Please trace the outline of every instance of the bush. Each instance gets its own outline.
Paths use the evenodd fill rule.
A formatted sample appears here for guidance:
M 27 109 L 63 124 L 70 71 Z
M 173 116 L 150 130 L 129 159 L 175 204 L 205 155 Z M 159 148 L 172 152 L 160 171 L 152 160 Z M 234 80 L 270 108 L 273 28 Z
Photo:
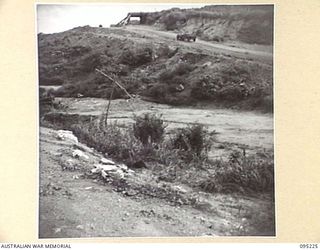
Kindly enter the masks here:
M 174 82 L 177 78 L 178 76 L 181 81 L 181 76 L 191 72 L 194 68 L 190 64 L 186 63 L 178 63 L 174 68 L 170 70 L 166 70 L 162 72 L 159 76 L 160 81 L 170 83 Z
M 173 148 L 186 152 L 190 155 L 194 154 L 199 157 L 202 157 L 207 158 L 208 154 L 208 152 L 211 148 L 212 142 L 209 137 L 210 137 L 208 132 L 204 127 L 203 125 L 199 124 L 189 127 L 177 130 L 175 133 L 172 142 Z
M 226 193 L 235 192 L 256 192 L 266 192 L 273 193 L 274 189 L 274 169 L 273 158 L 270 156 L 263 159 L 260 159 L 255 156 L 251 156 L 249 157 L 239 152 L 233 152 L 230 156 L 228 161 L 216 161 L 216 170 L 213 176 L 204 181 L 200 185 L 205 191 L 212 192 L 222 192 Z
M 140 159 L 139 157 L 143 150 L 143 146 L 141 142 L 134 137 L 132 129 L 123 129 L 117 122 L 109 123 L 108 122 L 108 126 L 105 126 L 105 117 L 101 117 L 99 120 L 91 121 L 88 125 L 78 124 L 74 125 L 71 129 L 81 142 L 86 144 L 87 146 L 92 147 L 101 152 L 106 154 L 111 157 L 117 160 L 120 160 L 127 164 L 130 164 Z
M 147 47 L 145 48 L 140 48 L 135 50 L 133 49 L 125 49 L 122 53 L 119 58 L 119 62 L 123 64 L 128 65 L 135 67 L 137 67 L 150 62 L 153 60 L 153 52 L 151 48 Z
M 176 29 L 183 24 L 187 22 L 187 19 L 185 14 L 178 12 L 176 13 L 171 13 L 168 15 L 163 17 L 163 21 L 166 30 L 172 30 Z
M 145 91 L 145 95 L 157 99 L 155 100 L 161 101 L 165 100 L 166 97 L 169 93 L 168 86 L 167 86 L 163 84 L 159 84 L 152 86 L 152 87 Z
M 213 35 L 213 37 L 208 40 L 211 40 L 217 42 L 223 42 L 224 40 L 224 38 L 220 36 L 215 35 L 214 37 Z
M 161 117 L 153 114 L 149 114 L 147 113 L 140 117 L 135 117 L 135 122 L 133 126 L 133 130 L 134 136 L 138 139 L 145 145 L 153 143 L 158 143 L 162 141 L 165 132 L 165 128 L 166 126 L 163 121 Z

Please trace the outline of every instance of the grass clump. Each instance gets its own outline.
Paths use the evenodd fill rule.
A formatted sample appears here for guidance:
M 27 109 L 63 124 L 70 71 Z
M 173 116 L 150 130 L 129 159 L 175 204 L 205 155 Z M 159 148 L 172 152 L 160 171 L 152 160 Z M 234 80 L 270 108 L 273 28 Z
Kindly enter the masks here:
M 269 193 L 273 193 L 274 189 L 274 165 L 272 157 L 260 158 L 256 156 L 247 156 L 238 152 L 233 152 L 230 156 L 228 161 L 223 161 L 221 160 L 216 162 L 215 173 L 206 180 L 203 181 L 200 185 L 201 188 L 208 192 L 213 192 L 232 193 L 230 192 L 253 193 L 261 192 Z
M 124 129 L 121 125 L 116 122 L 110 122 L 107 127 L 101 125 L 101 119 L 93 121 L 87 125 L 79 124 L 72 126 L 72 131 L 78 138 L 82 142 L 89 146 L 94 148 L 99 151 L 115 159 L 120 160 L 128 164 L 136 160 L 143 148 L 143 146 L 141 142 L 133 136 L 133 131 L 129 129 Z

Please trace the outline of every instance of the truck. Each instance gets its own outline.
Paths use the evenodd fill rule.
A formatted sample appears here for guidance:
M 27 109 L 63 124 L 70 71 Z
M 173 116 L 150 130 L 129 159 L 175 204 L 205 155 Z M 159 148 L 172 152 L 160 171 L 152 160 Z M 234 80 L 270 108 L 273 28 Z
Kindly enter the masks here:
M 177 40 L 182 41 L 186 41 L 190 42 L 192 39 L 195 43 L 196 39 L 196 36 L 191 34 L 183 33 L 185 34 L 177 34 L 177 37 L 176 35 Z

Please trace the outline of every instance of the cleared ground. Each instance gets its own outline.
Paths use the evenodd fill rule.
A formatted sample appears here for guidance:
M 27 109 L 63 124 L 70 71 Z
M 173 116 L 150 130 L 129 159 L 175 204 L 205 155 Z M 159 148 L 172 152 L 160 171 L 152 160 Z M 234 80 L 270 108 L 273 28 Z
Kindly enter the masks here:
M 162 116 L 168 126 L 169 131 L 175 128 L 184 127 L 192 124 L 199 123 L 205 125 L 210 132 L 216 131 L 216 138 L 219 143 L 211 152 L 211 157 L 227 156 L 232 150 L 245 148 L 249 152 L 273 151 L 273 115 L 254 112 L 225 109 L 218 109 L 207 107 L 198 108 L 186 107 L 175 107 L 168 105 L 158 104 L 144 101 L 139 99 L 129 100 L 118 99 L 111 102 L 109 118 L 112 121 L 117 121 L 128 125 L 133 123 L 133 114 L 140 115 L 146 113 L 154 113 Z M 58 98 L 61 104 L 66 107 L 64 113 L 70 114 L 99 116 L 105 111 L 108 104 L 108 100 L 97 98 Z

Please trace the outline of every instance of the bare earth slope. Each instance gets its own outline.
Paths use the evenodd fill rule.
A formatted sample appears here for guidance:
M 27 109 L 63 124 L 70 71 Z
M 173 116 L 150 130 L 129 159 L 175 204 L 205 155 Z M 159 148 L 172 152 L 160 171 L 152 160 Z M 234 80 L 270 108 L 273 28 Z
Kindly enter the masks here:
M 113 83 L 95 71 L 97 68 L 116 78 L 130 93 L 140 95 L 157 102 L 179 105 L 191 105 L 201 102 L 209 102 L 221 107 L 234 107 L 252 110 L 272 111 L 273 91 L 273 58 L 272 49 L 244 44 L 236 44 L 209 42 L 198 40 L 194 43 L 177 41 L 173 32 L 161 31 L 153 26 L 131 25 L 119 28 L 103 28 L 81 27 L 57 34 L 39 34 L 39 75 L 40 85 L 59 85 L 63 87 L 54 92 L 56 96 L 75 97 L 80 94 L 89 97 L 109 98 Z M 124 93 L 116 89 L 113 98 L 125 97 Z

